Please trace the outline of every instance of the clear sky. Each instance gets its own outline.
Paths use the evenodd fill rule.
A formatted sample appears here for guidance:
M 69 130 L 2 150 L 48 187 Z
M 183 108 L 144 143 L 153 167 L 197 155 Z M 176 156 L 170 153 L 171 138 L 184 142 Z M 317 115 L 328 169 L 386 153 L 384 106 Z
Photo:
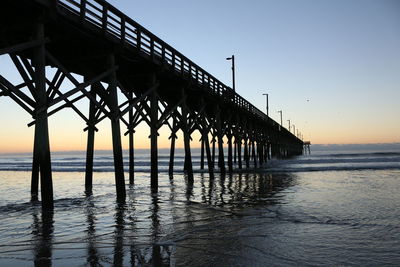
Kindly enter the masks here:
M 236 91 L 260 109 L 265 111 L 265 93 L 269 94 L 270 116 L 279 122 L 278 110 L 283 110 L 283 120 L 286 127 L 288 118 L 303 135 L 305 139 L 317 144 L 379 143 L 400 142 L 400 1 L 394 0 L 247 0 L 204 0 L 200 1 L 172 0 L 125 1 L 112 0 L 111 3 L 226 84 L 231 85 L 230 62 L 224 59 L 235 53 L 236 65 Z M 0 151 L 28 151 L 32 150 L 33 129 L 25 126 L 31 120 L 21 108 L 5 97 L 0 97 L 0 121 L 5 127 L 0 128 Z M 85 123 L 70 111 L 63 111 L 50 119 L 51 146 L 53 150 L 67 150 L 84 149 L 86 136 L 82 131 Z M 96 149 L 107 149 L 111 147 L 110 127 L 109 122 L 103 122 L 96 138 Z M 137 131 L 136 139 L 137 147 L 148 147 L 148 129 L 143 125 Z M 0 73 L 4 76 L 13 74 L 7 57 L 2 56 Z M 160 147 L 168 147 L 167 131 L 161 131 Z M 81 103 L 81 108 L 87 110 L 87 103 Z

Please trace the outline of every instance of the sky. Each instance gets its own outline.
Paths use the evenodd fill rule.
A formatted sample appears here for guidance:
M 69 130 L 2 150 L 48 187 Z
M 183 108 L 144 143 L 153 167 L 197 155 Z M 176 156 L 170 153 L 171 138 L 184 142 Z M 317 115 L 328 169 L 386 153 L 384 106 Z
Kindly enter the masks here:
M 284 127 L 288 127 L 288 120 L 301 132 L 305 140 L 310 140 L 312 144 L 400 143 L 400 1 L 394 0 L 251 0 L 247 1 L 233 0 L 206 0 L 198 1 L 176 0 L 151 0 L 145 1 L 111 0 L 109 2 L 227 85 L 232 85 L 230 62 L 225 59 L 234 53 L 236 66 L 236 91 L 261 110 L 265 111 L 266 101 L 263 93 L 269 94 L 269 116 L 280 122 L 278 110 L 282 110 Z M 19 106 L 6 97 L 0 97 L 0 121 L 5 127 L 0 128 L 0 152 L 32 151 L 33 129 L 26 126 L 32 119 Z M 69 109 L 55 115 L 49 119 L 52 150 L 84 150 L 86 145 L 85 123 Z M 104 121 L 99 126 L 100 130 L 96 136 L 96 149 L 111 149 L 110 122 Z M 136 148 L 148 148 L 149 128 L 140 124 L 135 137 Z M 7 56 L 0 56 L 0 75 L 18 80 Z M 160 147 L 168 147 L 168 131 L 164 127 L 160 133 Z M 88 104 L 84 101 L 78 105 L 87 113 Z M 123 138 L 123 147 L 127 147 L 127 138 Z M 182 138 L 178 138 L 178 146 L 182 146 Z

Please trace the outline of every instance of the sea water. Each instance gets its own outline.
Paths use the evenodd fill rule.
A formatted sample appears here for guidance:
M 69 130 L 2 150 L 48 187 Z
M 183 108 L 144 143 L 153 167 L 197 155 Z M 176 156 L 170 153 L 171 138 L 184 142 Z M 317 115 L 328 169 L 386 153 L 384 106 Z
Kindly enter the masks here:
M 311 154 L 284 160 L 272 160 L 260 168 L 239 171 L 223 176 L 217 173 L 215 179 L 210 179 L 207 172 L 195 171 L 193 186 L 189 183 L 183 171 L 183 152 L 178 149 L 176 159 L 176 171 L 171 178 L 167 173 L 169 156 L 168 151 L 160 150 L 159 192 L 153 195 L 150 190 L 149 155 L 148 150 L 137 150 L 135 156 L 135 185 L 126 185 L 127 197 L 125 205 L 116 203 L 112 155 L 110 151 L 96 151 L 93 195 L 85 195 L 84 187 L 85 152 L 58 152 L 52 154 L 53 178 L 55 206 L 53 212 L 42 212 L 40 202 L 30 201 L 30 182 L 31 154 L 5 154 L 0 156 L 0 266 L 239 266 L 341 265 L 346 266 L 400 266 L 400 151 L 397 146 L 393 149 L 376 149 L 372 150 L 323 147 Z M 194 150 L 194 169 L 199 170 L 199 150 Z

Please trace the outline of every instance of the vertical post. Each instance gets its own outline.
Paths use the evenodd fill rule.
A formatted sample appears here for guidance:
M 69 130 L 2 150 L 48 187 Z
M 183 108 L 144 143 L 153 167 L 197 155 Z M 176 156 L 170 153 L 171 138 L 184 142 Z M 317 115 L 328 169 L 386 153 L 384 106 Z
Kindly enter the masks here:
M 264 162 L 264 143 L 260 141 L 261 139 L 257 142 L 257 146 L 259 154 L 259 162 L 261 166 Z
M 35 82 L 37 93 L 37 105 L 36 109 L 41 111 L 36 114 L 35 139 L 34 149 L 37 153 L 37 158 L 39 161 L 41 192 L 42 207 L 45 209 L 53 209 L 54 205 L 53 198 L 53 188 L 52 181 L 51 162 L 49 138 L 48 125 L 47 108 L 43 109 L 47 104 L 46 84 L 45 61 L 45 45 L 41 44 L 34 48 L 34 58 L 33 62 L 35 70 Z M 45 36 L 43 23 L 39 22 L 36 27 L 36 40 L 43 40 Z
M 114 71 L 110 74 L 109 81 L 109 96 L 111 115 L 111 128 L 112 132 L 113 154 L 114 160 L 115 178 L 117 198 L 117 201 L 124 202 L 126 197 L 125 184 L 123 164 L 123 158 L 121 140 L 120 126 L 119 113 L 118 101 L 117 90 L 117 81 L 116 72 Z M 108 64 L 109 68 L 115 68 L 115 59 L 113 54 L 108 55 Z
M 228 164 L 229 172 L 232 172 L 233 170 L 232 152 L 232 135 L 230 132 L 227 136 L 228 140 Z
M 204 119 L 203 121 L 203 129 L 202 138 L 204 142 L 206 152 L 208 167 L 210 179 L 214 179 L 214 162 L 212 161 L 210 147 L 209 142 L 208 133 L 206 129 L 206 125 Z
M 263 143 L 263 162 L 266 163 L 267 163 L 268 159 L 268 153 L 267 155 L 268 151 L 267 149 L 268 145 L 266 141 Z
M 233 157 L 234 161 L 235 164 L 237 161 L 237 138 L 235 135 L 235 139 L 233 143 L 234 147 Z
M 213 167 L 215 164 L 215 145 L 216 141 L 215 136 L 215 132 L 213 132 L 212 135 L 212 141 L 211 139 L 212 145 L 212 157 Z
M 242 144 L 241 138 L 238 138 L 237 143 L 238 160 L 239 169 L 242 169 L 242 162 L 241 147 L 241 142 Z
M 244 139 L 244 159 L 246 163 L 246 168 L 249 168 L 249 157 L 248 144 L 247 140 L 249 139 L 246 137 Z
M 150 118 L 151 126 L 150 124 L 151 152 L 151 189 L 153 193 L 157 192 L 158 190 L 158 126 L 157 128 L 158 120 L 158 102 L 156 94 L 153 92 L 150 96 Z
M 170 153 L 169 170 L 169 175 L 171 176 L 173 175 L 174 163 L 175 146 L 175 143 L 176 137 L 175 133 L 172 133 L 171 136 L 171 146 Z
M 133 122 L 134 124 L 133 117 L 133 106 L 129 111 L 129 124 L 131 128 L 129 130 L 129 182 L 132 186 L 134 183 L 134 134 L 135 132 L 133 128 Z M 130 102 L 133 101 L 133 92 L 129 92 L 129 100 Z
M 95 104 L 91 101 L 90 100 L 89 107 L 89 114 L 88 131 L 87 140 L 86 161 L 85 184 L 85 191 L 87 194 L 91 194 L 92 192 L 93 168 L 94 150 L 95 127 L 94 124 L 96 109 Z M 96 99 L 95 88 L 93 87 L 97 85 L 91 85 L 91 87 L 90 94 L 94 97 L 92 98 Z
M 254 167 L 257 168 L 257 157 L 256 153 L 254 140 L 252 140 L 251 143 L 252 151 L 252 155 L 254 163 Z
M 176 134 L 176 116 L 174 113 L 173 117 L 172 132 L 170 137 L 171 141 L 170 157 L 169 166 L 169 172 L 170 178 L 172 178 L 174 166 L 174 162 L 175 146 L 175 141 L 177 137 Z
M 267 159 L 270 160 L 271 160 L 272 149 L 271 146 L 271 141 L 268 141 L 267 146 Z
M 221 113 L 219 109 L 218 113 L 217 122 L 217 130 L 218 140 L 219 158 L 218 162 L 219 164 L 221 174 L 225 174 L 226 173 L 224 156 L 223 143 L 223 135 L 222 128 Z
M 31 200 L 33 201 L 37 201 L 38 199 L 38 195 L 39 175 L 39 163 L 38 152 L 36 148 L 36 142 L 34 141 L 33 157 L 32 166 L 31 185 Z M 36 137 L 33 139 L 36 140 Z
M 210 147 L 209 136 L 209 128 L 207 124 L 207 120 L 204 113 L 202 116 L 200 123 L 201 123 L 201 129 L 202 138 L 201 136 L 202 142 L 202 147 L 205 148 L 206 152 L 207 162 L 210 180 L 214 180 L 214 162 L 212 158 Z M 201 99 L 202 105 L 202 106 L 206 106 L 204 99 L 203 98 Z M 203 163 L 204 161 L 204 154 L 203 155 Z M 204 149 L 203 152 L 204 153 Z
M 204 168 L 204 140 L 202 136 L 201 141 L 201 152 L 200 165 L 200 169 L 203 170 Z
M 188 126 L 187 119 L 188 121 L 188 112 L 186 102 L 185 100 L 182 105 L 182 119 L 184 143 L 185 155 L 185 169 L 187 173 L 188 177 L 188 181 L 192 184 L 194 180 L 193 175 L 193 171 L 191 154 L 190 145 L 190 130 Z M 183 92 L 182 97 L 185 97 Z

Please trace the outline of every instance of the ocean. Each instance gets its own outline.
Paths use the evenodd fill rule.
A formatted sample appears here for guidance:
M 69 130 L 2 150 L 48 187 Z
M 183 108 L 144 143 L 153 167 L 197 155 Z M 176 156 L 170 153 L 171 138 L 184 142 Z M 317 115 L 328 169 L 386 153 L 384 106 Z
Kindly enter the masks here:
M 198 150 L 193 149 L 195 174 L 193 185 L 188 184 L 183 170 L 183 151 L 178 149 L 176 159 L 176 171 L 171 178 L 167 172 L 169 156 L 168 150 L 160 150 L 159 192 L 153 195 L 150 189 L 149 150 L 135 150 L 135 184 L 130 186 L 126 175 L 127 200 L 125 204 L 116 203 L 112 156 L 111 151 L 95 151 L 93 194 L 88 196 L 84 192 L 85 152 L 52 152 L 53 179 L 55 207 L 53 212 L 42 212 L 40 202 L 30 200 L 30 184 L 31 154 L 0 154 L 0 266 L 294 266 L 400 266 L 400 146 L 312 146 L 311 154 L 284 160 L 272 160 L 260 168 L 238 171 L 223 176 L 217 173 L 215 179 L 210 180 L 207 172 L 199 171 L 200 159 Z

